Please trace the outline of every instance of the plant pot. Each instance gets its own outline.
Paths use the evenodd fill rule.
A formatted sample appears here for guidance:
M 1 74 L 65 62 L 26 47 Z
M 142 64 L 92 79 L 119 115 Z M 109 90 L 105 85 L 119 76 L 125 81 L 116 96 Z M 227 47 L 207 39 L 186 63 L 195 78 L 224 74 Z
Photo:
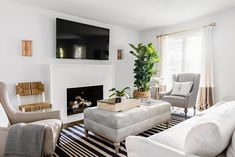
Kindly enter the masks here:
M 133 97 L 134 99 L 145 98 L 150 98 L 150 91 L 145 91 L 141 92 L 141 91 L 134 90 L 133 93 Z
M 119 97 L 121 98 L 121 102 L 123 102 L 127 100 L 126 96 L 122 96 L 124 97 Z
M 126 96 L 121 97 L 117 96 L 116 95 L 115 99 L 119 99 L 118 101 L 116 100 L 116 103 L 121 102 L 123 102 L 127 100 Z
M 121 96 L 123 97 L 116 96 L 119 98 L 121 98 L 121 102 L 126 101 L 127 100 L 126 96 Z

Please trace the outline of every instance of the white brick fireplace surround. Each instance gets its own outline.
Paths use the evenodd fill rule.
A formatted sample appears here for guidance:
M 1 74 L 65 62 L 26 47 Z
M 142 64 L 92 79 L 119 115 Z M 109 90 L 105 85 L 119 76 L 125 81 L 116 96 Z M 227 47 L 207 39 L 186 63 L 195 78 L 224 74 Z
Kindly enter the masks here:
M 66 92 L 67 88 L 81 87 L 99 85 L 103 85 L 103 88 L 104 98 L 107 98 L 109 95 L 108 90 L 112 88 L 114 85 L 114 69 L 113 65 L 64 65 L 60 64 L 58 65 L 51 65 L 50 70 L 50 81 L 51 101 L 54 110 L 55 109 L 60 109 L 62 114 L 62 119 L 64 123 L 67 123 L 83 119 L 83 114 L 79 114 L 68 116 L 67 115 L 67 98 Z

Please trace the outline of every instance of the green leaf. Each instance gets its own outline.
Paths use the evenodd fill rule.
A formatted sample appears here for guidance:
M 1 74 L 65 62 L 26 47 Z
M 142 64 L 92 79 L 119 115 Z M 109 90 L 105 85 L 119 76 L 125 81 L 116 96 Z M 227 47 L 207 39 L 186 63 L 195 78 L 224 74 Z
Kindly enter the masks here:
M 113 88 L 108 91 L 116 91 L 116 88 Z
M 125 87 L 124 90 L 123 88 L 121 92 L 123 93 L 128 89 L 130 89 L 130 87 Z
M 116 93 L 112 93 L 109 97 L 110 98 L 115 95 L 116 95 Z

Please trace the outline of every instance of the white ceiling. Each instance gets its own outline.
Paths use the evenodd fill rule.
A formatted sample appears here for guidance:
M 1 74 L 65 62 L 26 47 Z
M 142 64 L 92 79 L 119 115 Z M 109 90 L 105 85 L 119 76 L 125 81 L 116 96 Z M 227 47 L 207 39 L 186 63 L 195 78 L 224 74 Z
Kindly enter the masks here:
M 21 2 L 36 6 L 69 14 L 75 15 L 81 17 L 112 24 L 126 27 L 138 30 L 142 30 L 154 27 L 163 26 L 169 25 L 197 18 L 228 8 L 235 7 L 235 0 L 15 0 L 13 1 Z

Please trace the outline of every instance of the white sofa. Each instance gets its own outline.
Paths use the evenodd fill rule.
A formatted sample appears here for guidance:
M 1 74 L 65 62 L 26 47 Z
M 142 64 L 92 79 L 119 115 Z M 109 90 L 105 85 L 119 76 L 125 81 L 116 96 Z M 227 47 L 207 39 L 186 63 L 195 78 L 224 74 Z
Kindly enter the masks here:
M 187 120 L 171 128 L 160 133 L 154 135 L 147 138 L 136 136 L 131 136 L 127 137 L 126 142 L 128 157 L 141 157 L 145 156 L 152 157 L 235 157 L 235 100 L 230 102 L 218 103 L 209 109 L 198 114 L 194 117 Z

